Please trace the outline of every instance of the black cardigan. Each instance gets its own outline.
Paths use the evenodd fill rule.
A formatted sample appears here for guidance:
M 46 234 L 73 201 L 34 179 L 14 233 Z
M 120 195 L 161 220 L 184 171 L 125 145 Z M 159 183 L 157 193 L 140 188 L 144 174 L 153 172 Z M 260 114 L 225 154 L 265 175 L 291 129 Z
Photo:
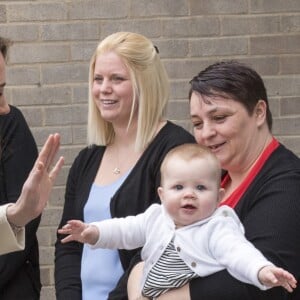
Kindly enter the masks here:
M 38 153 L 36 144 L 28 126 L 21 112 L 15 106 L 10 106 L 10 112 L 4 115 L 0 115 L 0 134 L 1 148 L 0 173 L 0 205 L 12 202 L 16 202 L 21 192 L 22 187 L 37 157 Z M 30 222 L 26 227 L 25 236 L 26 242 L 24 251 L 20 251 L 0 256 L 0 300 L 22 299 L 27 300 L 39 299 L 41 286 L 40 282 L 39 259 L 38 243 L 36 234 L 40 220 L 40 217 Z
M 159 202 L 157 191 L 160 181 L 160 174 L 159 170 L 162 161 L 167 152 L 172 148 L 180 144 L 194 142 L 194 137 L 182 128 L 170 122 L 168 122 L 160 131 L 145 151 L 129 175 L 111 200 L 110 208 L 112 217 L 124 217 L 130 215 L 135 215 L 142 212 L 154 202 Z M 100 164 L 105 148 L 106 147 L 94 146 L 92 147 L 83 149 L 75 160 L 71 168 L 68 178 L 65 197 L 65 203 L 62 218 L 59 227 L 63 226 L 69 219 L 78 219 L 83 220 L 83 210 Z M 67 299 L 80 300 L 82 296 L 81 289 L 80 270 L 81 266 L 82 244 L 75 242 L 64 244 L 59 243 L 62 236 L 58 235 L 55 252 L 55 283 L 57 300 L 63 300 Z M 130 264 L 134 262 L 133 256 L 138 260 L 138 250 L 119 250 L 120 259 L 124 269 L 128 272 Z M 110 295 L 109 299 L 127 299 L 127 293 L 126 286 L 127 282 L 125 274 L 120 281 L 117 287 Z
M 235 209 L 244 226 L 247 239 L 253 243 L 257 248 L 263 252 L 265 256 L 275 264 L 286 269 L 292 273 L 299 282 L 300 277 L 300 159 L 282 145 L 280 145 L 272 154 L 240 200 Z M 228 271 L 222 271 L 208 277 L 195 279 L 191 281 L 190 285 L 191 299 L 194 300 L 255 300 L 283 300 L 292 299 L 296 300 L 300 299 L 300 294 L 299 283 L 297 289 L 291 294 L 287 292 L 281 287 L 263 291 L 253 286 L 240 282 L 229 275 Z

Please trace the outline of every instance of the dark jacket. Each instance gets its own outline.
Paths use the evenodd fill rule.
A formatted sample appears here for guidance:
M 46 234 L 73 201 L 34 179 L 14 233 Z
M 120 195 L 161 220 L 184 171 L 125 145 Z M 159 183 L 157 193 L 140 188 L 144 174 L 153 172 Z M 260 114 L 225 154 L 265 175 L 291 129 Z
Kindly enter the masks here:
M 240 200 L 235 209 L 245 228 L 246 238 L 256 246 L 271 261 L 278 266 L 286 269 L 292 273 L 299 282 L 300 276 L 300 180 L 300 159 L 282 145 L 280 145 L 271 155 Z M 273 288 L 267 291 L 262 291 L 253 286 L 242 283 L 235 279 L 226 271 L 222 271 L 208 277 L 195 279 L 190 282 L 191 299 L 194 300 L 202 299 L 209 300 L 283 300 L 291 299 L 296 300 L 300 299 L 300 294 L 299 283 L 297 289 L 291 294 L 287 292 L 282 288 Z
M 33 166 L 38 154 L 37 147 L 29 128 L 22 114 L 16 107 L 10 106 L 10 112 L 5 115 L 0 115 L 0 139 L 1 143 L 0 162 L 0 204 L 3 204 L 16 201 L 21 193 L 22 187 Z M 12 300 L 16 299 L 29 300 L 39 299 L 41 285 L 40 280 L 38 243 L 36 234 L 40 220 L 40 217 L 30 222 L 26 227 L 26 232 L 25 237 L 26 241 L 25 250 L 12 253 L 0 256 L 0 300 Z
M 164 157 L 169 150 L 177 145 L 190 142 L 194 142 L 192 135 L 180 127 L 168 122 L 160 131 L 145 151 L 122 185 L 111 200 L 110 208 L 112 217 L 122 217 L 130 215 L 135 215 L 142 212 L 154 202 L 159 202 L 157 191 L 160 181 L 160 166 Z M 72 165 L 68 178 L 65 199 L 65 204 L 61 221 L 59 227 L 63 226 L 69 219 L 78 219 L 83 220 L 83 209 L 86 202 L 106 147 L 94 146 L 93 147 L 82 150 Z M 64 244 L 60 243 L 61 236 L 58 235 L 58 239 L 56 243 L 55 258 L 55 280 L 57 299 L 62 300 L 68 299 L 77 300 L 82 298 L 80 275 L 82 248 L 82 244 L 75 242 Z M 120 249 L 119 253 L 121 262 L 124 270 L 128 270 L 133 257 L 139 252 L 136 250 L 129 251 Z M 111 293 L 110 299 L 127 299 L 127 292 L 126 287 L 127 281 L 125 277 L 119 283 L 118 287 Z

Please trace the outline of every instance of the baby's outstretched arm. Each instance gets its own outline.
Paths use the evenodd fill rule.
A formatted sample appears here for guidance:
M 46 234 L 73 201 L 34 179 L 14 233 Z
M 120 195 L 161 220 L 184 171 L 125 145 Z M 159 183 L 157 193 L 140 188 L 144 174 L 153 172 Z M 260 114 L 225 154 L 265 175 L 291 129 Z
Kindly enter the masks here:
M 263 284 L 268 287 L 273 287 L 280 286 L 284 287 L 287 291 L 292 292 L 294 288 L 296 288 L 297 281 L 296 280 L 292 274 L 285 270 L 281 268 L 279 268 L 275 266 L 270 265 L 264 267 L 260 270 L 258 274 L 258 278 L 262 284 Z
M 62 234 L 66 234 L 67 236 L 61 240 L 62 243 L 66 243 L 68 242 L 75 241 L 83 243 L 87 243 L 93 245 L 98 241 L 99 237 L 99 232 L 97 227 L 93 225 L 87 224 L 81 221 L 77 220 L 70 220 L 62 228 L 58 230 L 58 233 Z

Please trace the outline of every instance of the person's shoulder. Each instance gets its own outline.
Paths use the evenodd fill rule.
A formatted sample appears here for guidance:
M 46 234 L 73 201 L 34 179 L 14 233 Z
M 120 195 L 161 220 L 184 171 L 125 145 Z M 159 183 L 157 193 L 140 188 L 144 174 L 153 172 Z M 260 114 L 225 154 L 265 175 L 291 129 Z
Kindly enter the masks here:
M 149 145 L 143 156 L 147 161 L 151 158 L 151 160 L 155 159 L 155 164 L 159 166 L 161 161 L 164 157 L 168 151 L 177 146 L 182 144 L 189 143 L 195 143 L 194 137 L 187 131 L 183 128 L 169 121 L 167 122 L 161 129 Z
M 15 106 L 11 105 L 9 105 L 9 112 L 7 114 L 3 115 L 6 119 L 15 120 L 17 119 L 25 122 L 25 119 L 23 114 L 21 110 Z
M 234 209 L 226 205 L 220 205 L 222 206 L 218 207 L 212 216 L 209 223 L 213 224 L 218 223 L 221 227 L 226 226 L 233 226 L 239 228 L 240 232 L 244 232 L 244 228 L 239 218 Z
M 24 146 L 28 153 L 32 151 L 37 155 L 37 148 L 36 143 L 30 129 L 29 125 L 26 120 L 21 110 L 15 106 L 9 105 L 10 109 L 8 113 L 1 118 L 1 135 L 6 138 L 7 146 L 9 143 L 11 149 L 20 149 Z
M 278 148 L 279 157 L 280 156 L 285 156 L 285 157 L 290 159 L 291 160 L 295 161 L 300 162 L 300 158 L 293 152 L 285 146 L 282 144 L 280 144 Z
M 160 134 L 161 137 L 166 140 L 181 140 L 184 142 L 189 143 L 187 142 L 193 143 L 196 141 L 195 140 L 192 134 L 187 130 L 181 126 L 174 123 L 168 120 L 165 126 L 161 129 Z
M 105 151 L 105 146 L 103 146 L 93 145 L 95 144 L 87 146 L 80 150 L 76 158 L 77 159 L 84 160 L 92 158 L 100 154 Z
M 162 205 L 157 203 L 155 203 L 151 204 L 146 210 L 145 213 L 150 214 L 161 214 L 162 212 Z
M 17 107 L 13 105 L 9 104 L 10 111 L 9 112 L 9 113 L 22 114 L 21 110 Z
M 300 158 L 293 152 L 285 146 L 283 144 L 279 144 L 279 146 L 272 154 L 268 162 L 272 169 L 285 170 L 299 170 L 300 172 Z
M 72 173 L 84 172 L 84 170 L 89 169 L 92 167 L 90 166 L 96 165 L 98 166 L 97 162 L 101 160 L 100 159 L 104 152 L 105 147 L 103 146 L 99 146 L 93 145 L 91 146 L 87 146 L 80 150 L 77 155 L 76 155 L 72 165 Z
M 167 131 L 178 133 L 184 134 L 187 135 L 192 136 L 192 134 L 186 129 L 184 127 L 169 120 L 167 120 L 166 124 L 163 128 Z
M 162 206 L 161 204 L 155 203 L 154 203 L 147 208 L 144 214 L 145 218 L 149 224 L 153 224 L 158 222 L 161 226 L 162 220 L 164 217 Z
M 213 215 L 214 217 L 218 217 L 216 216 L 227 218 L 225 217 L 230 217 L 234 219 L 239 221 L 239 219 L 237 215 L 234 210 L 234 209 L 227 205 L 220 205 L 215 211 Z

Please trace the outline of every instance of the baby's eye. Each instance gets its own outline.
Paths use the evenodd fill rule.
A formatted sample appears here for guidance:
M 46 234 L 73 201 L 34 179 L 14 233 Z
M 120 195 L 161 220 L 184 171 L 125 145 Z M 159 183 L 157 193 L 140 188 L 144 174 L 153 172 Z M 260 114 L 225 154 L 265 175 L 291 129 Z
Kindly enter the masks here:
M 183 188 L 183 186 L 178 184 L 179 185 L 175 185 L 174 188 L 176 190 L 182 190 Z
M 206 189 L 207 188 L 203 185 L 197 185 L 197 190 L 198 190 L 202 191 Z

